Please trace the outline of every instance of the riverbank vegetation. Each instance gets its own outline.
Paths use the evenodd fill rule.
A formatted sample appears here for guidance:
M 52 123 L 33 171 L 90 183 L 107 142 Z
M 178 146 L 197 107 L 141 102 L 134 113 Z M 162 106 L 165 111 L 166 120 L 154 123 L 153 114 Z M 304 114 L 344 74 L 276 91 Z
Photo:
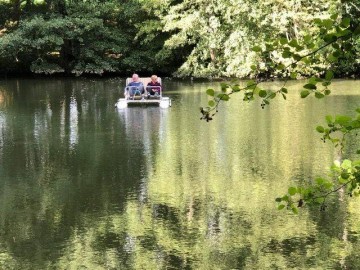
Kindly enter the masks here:
M 135 71 L 144 74 L 156 73 L 169 76 L 203 78 L 235 77 L 240 78 L 265 77 L 272 76 L 277 78 L 290 77 L 289 72 L 283 72 L 282 65 L 287 65 L 292 55 L 305 55 L 311 47 L 320 47 L 318 36 L 323 30 L 313 23 L 320 20 L 325 30 L 332 29 L 334 21 L 347 24 L 346 18 L 350 18 L 349 23 L 354 23 L 359 17 L 360 9 L 354 1 L 325 0 L 314 1 L 304 0 L 295 0 L 281 1 L 269 0 L 256 2 L 247 0 L 180 0 L 129 0 L 125 1 L 71 0 L 0 0 L 0 72 L 4 74 L 20 74 L 27 73 L 77 75 L 88 74 L 128 74 Z M 352 39 L 351 48 L 335 48 L 339 51 L 346 49 L 347 54 L 332 55 L 337 61 L 328 61 L 329 49 L 322 50 L 317 53 L 317 61 L 309 61 L 297 66 L 295 71 L 298 77 L 318 75 L 331 68 L 337 77 L 347 77 L 360 75 L 360 61 L 358 55 L 360 48 L 360 40 L 358 36 Z M 292 54 L 284 53 L 280 47 L 274 46 L 274 39 L 281 44 L 290 44 Z M 306 40 L 306 46 L 295 44 L 295 40 Z M 269 62 L 282 63 L 278 66 L 268 66 Z M 259 54 L 259 51 L 267 52 L 272 51 L 271 55 Z M 344 25 L 350 27 L 355 25 Z
M 311 24 L 317 34 L 312 36 L 294 37 L 290 40 L 284 37 L 267 39 L 265 46 L 255 45 L 251 50 L 258 54 L 259 59 L 268 59 L 264 66 L 255 66 L 251 68 L 260 75 L 267 74 L 267 79 L 279 76 L 289 77 L 295 79 L 304 76 L 304 68 L 312 69 L 311 73 L 300 94 L 302 99 L 312 95 L 319 99 L 331 94 L 330 86 L 335 74 L 341 74 L 341 64 L 345 61 L 350 68 L 350 62 L 346 60 L 352 57 L 358 61 L 360 31 L 359 16 L 353 16 L 360 11 L 356 5 L 349 2 L 357 12 L 351 13 L 348 8 L 339 18 L 339 13 L 335 12 L 328 18 L 315 18 Z M 315 129 L 323 135 L 322 141 L 329 141 L 339 148 L 339 156 L 332 167 L 332 179 L 318 178 L 308 185 L 295 186 L 289 187 L 287 194 L 276 199 L 279 209 L 289 209 L 295 213 L 305 204 L 319 204 L 321 210 L 325 210 L 328 197 L 338 191 L 345 192 L 350 196 L 360 196 L 360 160 L 343 159 L 342 152 L 346 145 L 345 141 L 349 133 L 356 133 L 360 127 L 359 116 L 353 118 L 346 115 L 326 115 L 326 126 L 319 125 Z M 217 92 L 213 89 L 208 89 L 206 92 L 209 97 L 208 106 L 200 108 L 202 118 L 208 122 L 217 114 L 220 103 L 230 100 L 231 95 L 241 93 L 244 101 L 248 102 L 260 97 L 262 110 L 277 96 L 281 96 L 286 100 L 288 95 L 287 80 L 283 80 L 283 85 L 276 90 L 267 90 L 261 85 L 262 79 L 257 76 L 256 80 L 248 80 L 245 85 L 226 83 L 221 83 L 221 89 Z M 360 109 L 356 109 L 359 114 Z

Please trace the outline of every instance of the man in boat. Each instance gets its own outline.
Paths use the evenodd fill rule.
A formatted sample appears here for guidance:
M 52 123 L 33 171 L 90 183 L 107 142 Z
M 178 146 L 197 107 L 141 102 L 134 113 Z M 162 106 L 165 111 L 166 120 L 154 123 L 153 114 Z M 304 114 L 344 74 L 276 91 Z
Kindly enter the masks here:
M 150 96 L 159 95 L 160 93 L 161 87 L 162 89 L 160 82 L 159 84 L 157 75 L 152 75 L 151 77 L 151 81 L 148 83 L 146 88 L 148 93 L 148 99 L 149 97 Z
M 139 75 L 137 74 L 133 74 L 132 77 L 132 81 L 126 86 L 125 91 L 125 96 L 128 96 L 133 97 L 136 95 L 142 96 L 144 93 L 144 87 L 143 83 L 139 80 Z

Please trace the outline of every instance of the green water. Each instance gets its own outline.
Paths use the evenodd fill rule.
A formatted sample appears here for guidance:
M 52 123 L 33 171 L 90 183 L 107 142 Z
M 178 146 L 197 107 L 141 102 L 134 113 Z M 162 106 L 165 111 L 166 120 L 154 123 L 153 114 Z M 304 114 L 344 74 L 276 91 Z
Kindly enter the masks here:
M 152 107 L 135 107 L 122 110 L 115 109 L 114 105 L 123 92 L 124 79 L 12 79 L 0 81 L 0 269 L 358 269 L 360 262 L 360 199 L 350 199 L 341 192 L 330 199 L 325 213 L 316 208 L 301 210 L 298 216 L 276 210 L 275 197 L 285 194 L 289 186 L 304 183 L 318 176 L 326 176 L 333 160 L 339 156 L 330 143 L 323 144 L 314 127 L 325 122 L 325 115 L 339 113 L 355 115 L 355 108 L 360 107 L 360 82 L 351 80 L 333 82 L 331 95 L 321 100 L 310 97 L 303 99 L 299 98 L 302 82 L 289 84 L 288 100 L 277 98 L 262 111 L 259 101 L 243 103 L 240 96 L 232 96 L 232 102 L 220 106 L 220 110 L 212 122 L 200 121 L 199 107 L 208 101 L 204 91 L 209 87 L 217 89 L 218 83 L 197 83 L 164 80 L 166 90 L 164 94 L 172 99 L 172 107 L 167 109 Z M 355 157 L 355 153 L 360 147 L 356 136 L 351 136 L 342 157 Z M 266 87 L 276 89 L 281 83 L 268 83 Z

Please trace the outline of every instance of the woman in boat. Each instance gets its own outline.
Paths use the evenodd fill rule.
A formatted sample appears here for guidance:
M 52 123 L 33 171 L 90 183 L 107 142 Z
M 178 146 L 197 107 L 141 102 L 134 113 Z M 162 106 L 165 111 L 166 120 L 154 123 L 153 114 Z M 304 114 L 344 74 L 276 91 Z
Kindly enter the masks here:
M 157 75 L 152 75 L 151 77 L 151 81 L 148 83 L 146 88 L 149 96 L 159 95 L 162 87 L 160 83 L 159 84 Z

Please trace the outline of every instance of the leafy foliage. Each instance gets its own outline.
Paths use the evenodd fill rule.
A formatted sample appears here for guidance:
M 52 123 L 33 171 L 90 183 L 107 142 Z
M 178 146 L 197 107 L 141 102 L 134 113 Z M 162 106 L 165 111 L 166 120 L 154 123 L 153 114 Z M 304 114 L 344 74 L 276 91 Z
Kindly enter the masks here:
M 96 0 L 86 1 L 79 0 L 75 1 L 48 1 L 32 6 L 38 6 L 30 11 L 19 7 L 18 11 L 19 15 L 16 22 L 11 16 L 4 18 L 3 35 L 0 34 L 0 71 L 31 71 L 37 73 L 51 74 L 60 72 L 76 74 L 91 73 L 102 74 L 106 72 L 145 72 L 166 71 L 170 73 L 177 67 L 176 63 L 182 60 L 181 56 L 175 59 L 175 53 L 170 52 L 154 60 L 154 56 L 162 49 L 164 41 L 168 35 L 161 32 L 162 25 L 155 12 L 159 5 L 154 3 L 151 5 L 147 2 L 141 3 L 134 0 L 127 1 L 127 5 L 121 5 L 116 1 L 111 0 L 104 2 Z M 10 5 L 6 6 L 11 9 Z
M 351 55 L 356 56 L 358 52 L 356 48 L 359 42 L 360 30 L 359 20 L 350 16 L 344 16 L 340 18 L 335 14 L 326 19 L 315 19 L 313 25 L 319 28 L 319 34 L 315 37 L 304 36 L 300 39 L 289 39 L 282 38 L 275 40 L 268 39 L 265 49 L 257 44 L 251 49 L 262 57 L 271 57 L 268 65 L 262 68 L 253 65 L 252 69 L 259 74 L 265 74 L 266 79 L 270 78 L 279 71 L 288 78 L 297 78 L 299 74 L 299 67 L 304 64 L 314 66 L 326 63 L 330 66 Z M 290 187 L 285 195 L 276 199 L 279 209 L 290 209 L 294 214 L 298 213 L 298 209 L 306 204 L 312 205 L 319 204 L 321 210 L 325 210 L 327 198 L 338 191 L 345 189 L 350 196 L 358 196 L 360 192 L 360 161 L 345 160 L 336 162 L 331 168 L 333 175 L 333 179 L 317 178 L 314 183 L 310 183 L 307 187 Z M 245 87 L 240 88 L 238 84 L 222 84 L 218 96 L 213 89 L 206 91 L 210 99 L 207 107 L 200 109 L 202 115 L 201 119 L 208 121 L 212 120 L 214 115 L 218 112 L 219 102 L 229 100 L 229 98 L 222 99 L 223 95 L 229 96 L 238 92 L 243 92 L 243 101 L 251 101 L 257 96 L 262 99 L 261 108 L 270 104 L 270 100 L 280 94 L 286 99 L 287 90 L 286 86 L 287 80 L 285 80 L 283 86 L 277 91 L 263 89 L 259 86 L 264 77 L 259 76 L 256 80 L 249 80 Z M 316 130 L 323 135 L 322 141 L 330 140 L 337 147 L 344 148 L 346 135 L 351 132 L 360 128 L 359 115 L 354 119 L 348 116 L 339 115 L 334 118 L 327 116 L 327 127 L 317 125 Z M 333 70 L 329 69 L 325 72 L 321 72 L 309 78 L 307 83 L 303 85 L 303 89 L 300 94 L 301 98 L 305 98 L 312 94 L 317 98 L 323 98 L 331 93 L 329 86 L 335 74 Z M 287 61 L 278 61 L 275 56 L 280 50 L 282 59 L 290 59 Z M 271 71 L 267 75 L 265 71 Z
M 359 17 L 358 7 L 351 1 L 326 0 L 312 1 L 303 1 L 291 0 L 285 2 L 270 0 L 256 2 L 248 0 L 233 1 L 227 0 L 215 0 L 149 1 L 129 0 L 120 3 L 114 0 L 101 1 L 97 0 L 39 0 L 17 1 L 0 1 L 0 43 L 1 71 L 24 71 L 31 69 L 35 72 L 99 73 L 117 71 L 125 73 L 132 72 L 172 74 L 181 77 L 249 77 L 255 79 L 261 78 L 286 77 L 297 78 L 306 76 L 321 75 L 324 70 L 331 69 L 339 76 L 347 76 L 358 74 L 360 63 L 354 55 L 359 52 L 359 39 L 352 36 L 348 39 L 344 38 L 355 25 Z M 64 40 L 63 45 L 51 40 L 48 46 L 31 45 L 41 42 L 46 36 L 54 36 Z M 306 56 L 314 48 L 319 48 L 324 42 L 334 44 L 312 55 Z M 41 32 L 34 30 L 28 37 L 30 24 Z M 296 66 L 283 69 L 293 63 L 294 58 L 297 62 Z M 76 37 L 72 36 L 73 27 L 76 27 Z M 60 54 L 60 58 L 52 57 L 48 55 Z M 19 49 L 18 41 L 22 44 L 21 51 Z
M 257 3 L 245 0 L 235 2 L 226 0 L 206 1 L 183 1 L 170 7 L 169 13 L 164 19 L 166 31 L 176 31 L 165 44 L 168 48 L 176 48 L 186 45 L 192 45 L 193 49 L 187 60 L 178 71 L 176 75 L 181 76 L 208 77 L 268 77 L 289 77 L 289 70 L 284 70 L 284 66 L 292 64 L 294 59 L 299 62 L 294 69 L 295 76 L 321 75 L 322 71 L 329 68 L 337 62 L 337 69 L 343 68 L 342 63 L 346 64 L 347 74 L 354 74 L 359 64 L 355 59 L 340 53 L 343 46 L 339 45 L 338 49 L 321 51 L 311 57 L 304 57 L 315 48 L 320 47 L 322 42 L 332 42 L 347 34 L 346 29 L 352 26 L 356 16 L 350 18 L 342 15 L 342 9 L 349 9 L 347 3 L 341 4 L 337 1 L 294 1 L 281 2 L 268 0 Z M 343 60 L 340 64 L 335 58 Z M 359 39 L 353 43 L 359 45 Z M 359 50 L 355 45 L 354 50 Z
M 360 160 L 352 162 L 351 160 L 345 159 L 344 161 L 335 163 L 331 168 L 333 179 L 318 178 L 307 187 L 289 187 L 287 194 L 281 197 L 276 198 L 279 210 L 288 209 L 295 213 L 298 213 L 298 208 L 302 207 L 306 204 L 315 205 L 320 205 L 320 210 L 323 211 L 326 209 L 326 201 L 329 196 L 340 190 L 345 189 L 347 193 L 350 197 L 354 196 L 358 197 L 360 194 Z
M 338 22 L 337 16 L 332 16 L 332 19 L 321 20 L 315 18 L 314 25 L 319 25 L 319 36 L 316 42 L 320 46 L 315 48 L 315 43 L 305 36 L 302 40 L 294 39 L 287 41 L 282 38 L 271 41 L 269 40 L 265 50 L 263 51 L 260 46 L 255 46 L 251 49 L 261 56 L 270 55 L 272 60 L 263 68 L 254 67 L 254 72 L 257 72 L 257 80 L 247 80 L 246 87 L 240 88 L 238 84 L 225 84 L 221 86 L 221 95 L 212 94 L 207 107 L 201 108 L 202 118 L 208 120 L 211 113 L 213 117 L 218 110 L 218 106 L 220 102 L 229 100 L 229 98 L 223 98 L 224 93 L 228 97 L 237 92 L 242 92 L 244 97 L 243 100 L 248 101 L 254 100 L 255 96 L 259 96 L 262 99 L 261 106 L 263 108 L 271 103 L 269 102 L 279 94 L 285 99 L 288 92 L 286 85 L 288 79 L 299 77 L 299 66 L 304 65 L 320 65 L 323 60 L 320 51 L 326 51 L 327 58 L 326 60 L 330 67 L 332 62 L 336 62 L 341 56 L 349 53 L 345 48 L 352 48 L 356 42 L 360 40 L 360 26 L 357 20 L 353 20 L 349 17 L 345 17 Z M 331 90 L 328 87 L 334 77 L 334 73 L 330 68 L 325 72 L 318 73 L 323 77 L 315 76 L 310 77 L 300 93 L 301 98 L 305 98 L 312 94 L 317 98 L 321 99 L 330 94 Z M 276 91 L 268 90 L 261 88 L 261 82 L 274 76 L 280 71 L 287 76 L 282 87 Z M 282 58 L 290 59 L 285 62 L 278 62 L 275 57 L 279 51 L 282 51 Z M 272 70 L 271 74 L 266 72 Z M 303 54 L 298 53 L 301 50 Z

